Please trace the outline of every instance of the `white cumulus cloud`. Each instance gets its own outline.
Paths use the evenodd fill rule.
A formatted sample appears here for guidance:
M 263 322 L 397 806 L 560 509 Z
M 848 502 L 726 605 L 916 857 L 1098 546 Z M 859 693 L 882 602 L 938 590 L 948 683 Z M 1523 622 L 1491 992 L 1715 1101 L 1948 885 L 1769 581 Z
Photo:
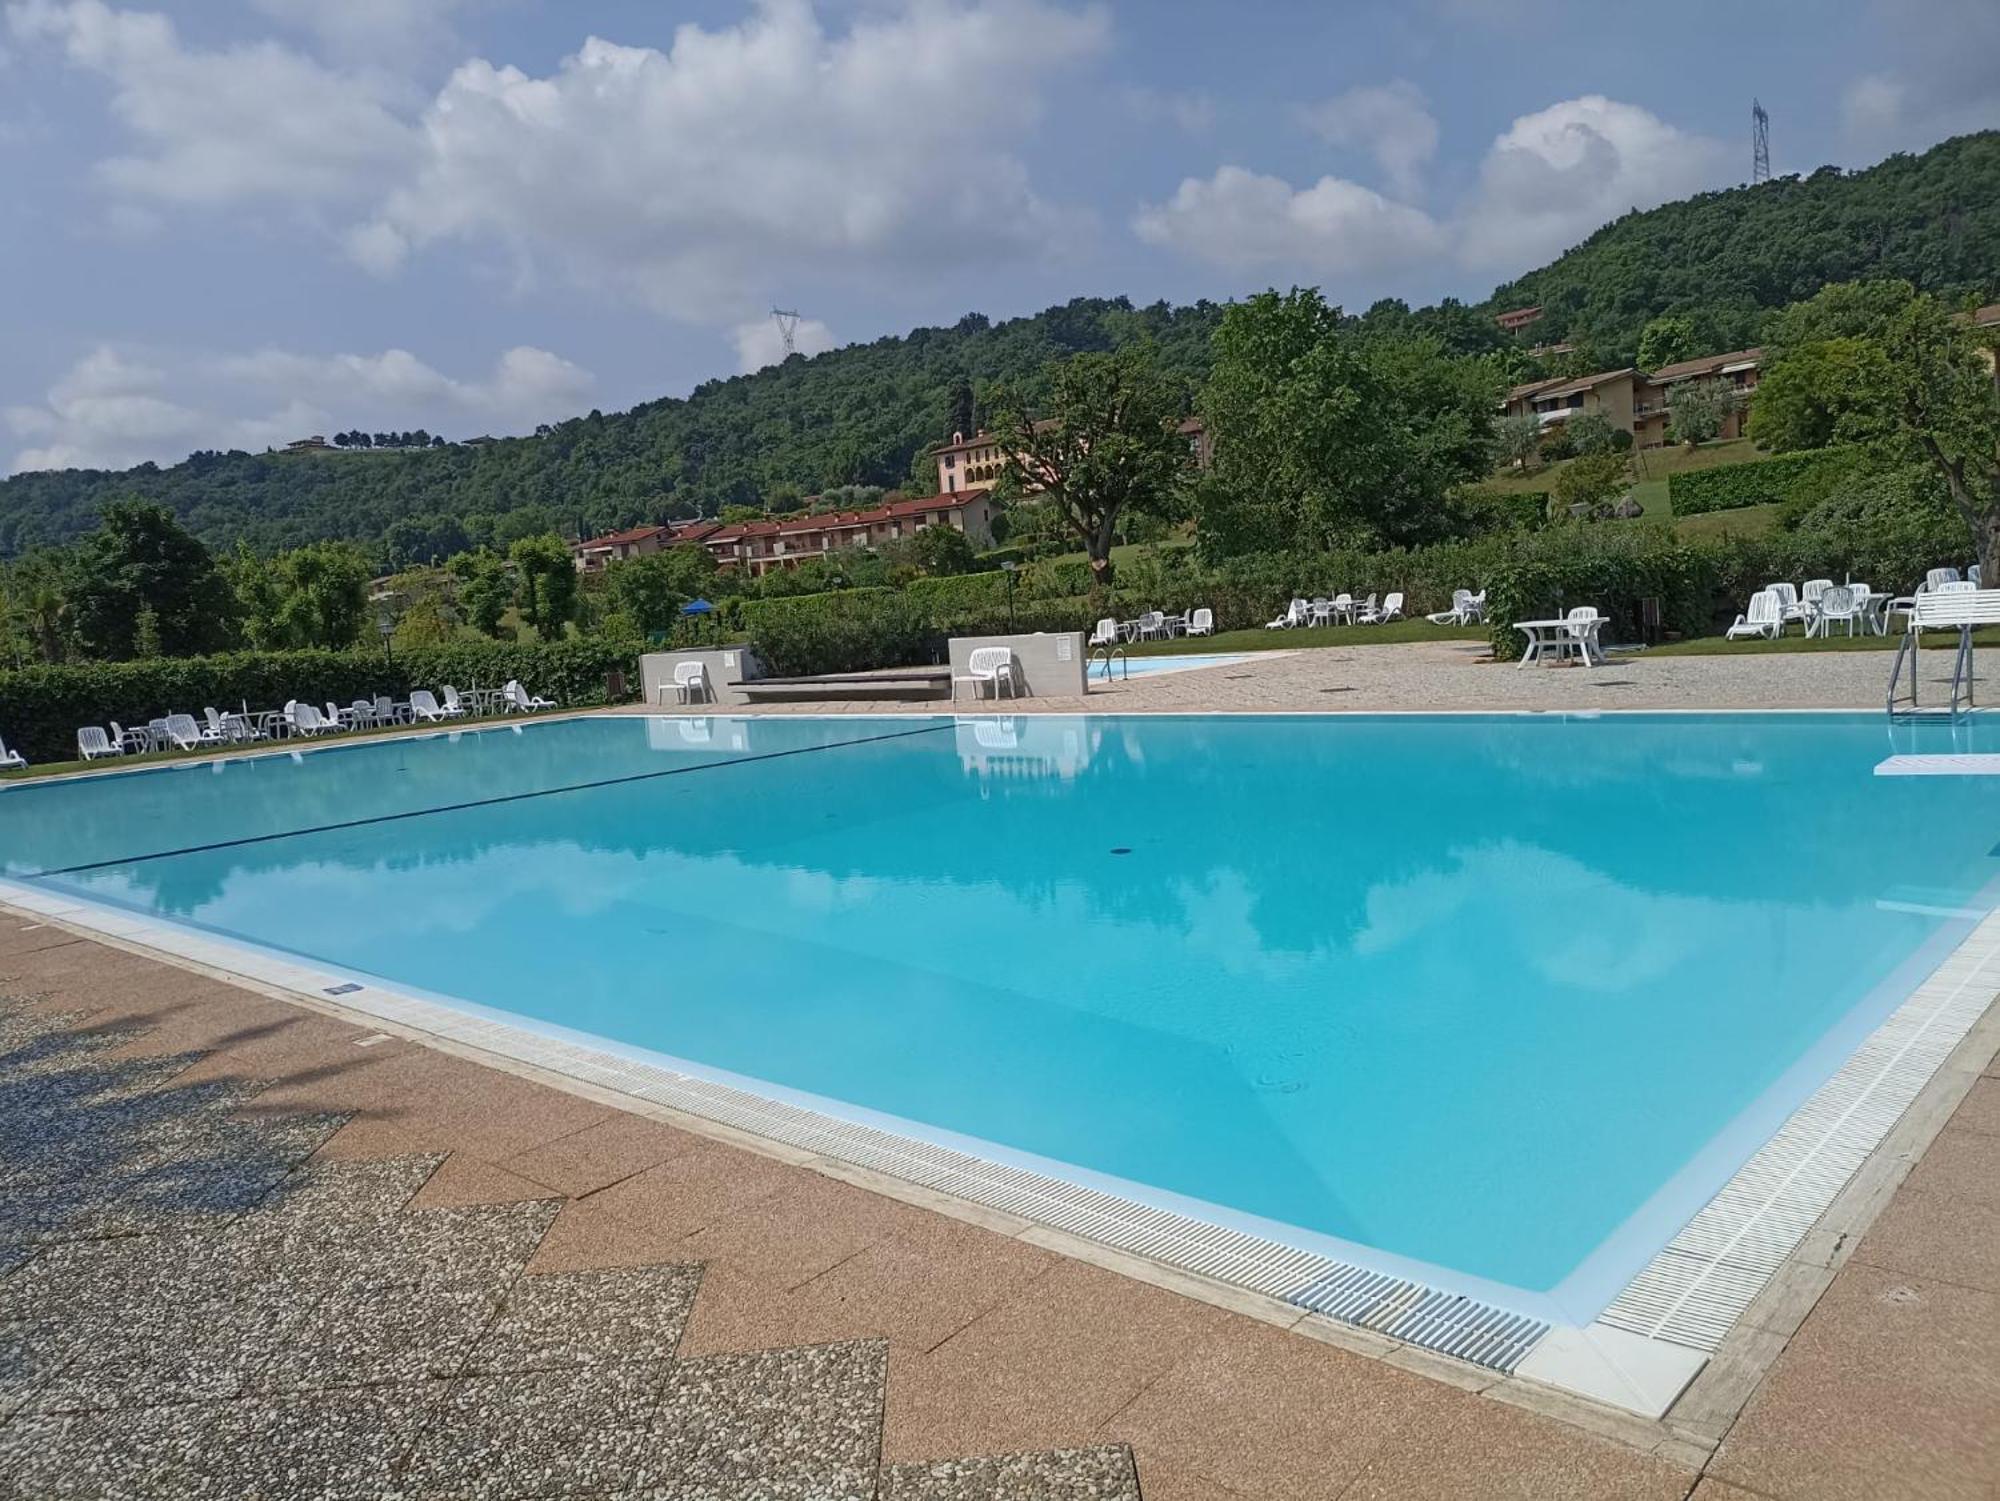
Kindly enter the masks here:
M 366 430 L 423 428 L 456 437 L 492 430 L 522 430 L 575 412 L 592 385 L 590 373 L 548 351 L 526 346 L 505 351 L 486 375 L 468 380 L 447 376 L 405 350 L 319 356 L 270 348 L 247 353 L 140 354 L 106 345 L 88 352 L 49 388 L 42 402 L 8 407 L 0 418 L 24 444 L 11 459 L 13 471 L 78 467 L 120 468 L 148 460 L 167 464 L 203 448 L 256 450 L 315 432 L 358 425 Z
M 1300 120 L 1331 145 L 1365 150 L 1383 171 L 1390 191 L 1405 197 L 1415 196 L 1421 186 L 1423 172 L 1435 155 L 1439 141 L 1439 128 L 1421 91 L 1406 81 L 1398 80 L 1385 85 L 1357 87 L 1300 109 Z
M 1460 256 L 1469 265 L 1521 268 L 1561 253 L 1605 223 L 1634 208 L 1646 209 L 1718 184 L 1726 172 L 1726 151 L 1721 142 L 1673 127 L 1641 107 L 1592 95 L 1561 102 L 1515 120 L 1494 142 L 1481 164 L 1478 189 L 1461 222 Z
M 252 0 L 257 10 L 306 32 L 333 51 L 357 58 L 395 60 L 447 44 L 452 38 L 452 17 L 468 7 L 468 0 Z
M 209 49 L 187 47 L 167 15 L 114 9 L 98 0 L 22 0 L 6 10 L 10 28 L 20 40 L 55 42 L 71 66 L 101 76 L 111 85 L 111 107 L 139 149 L 98 164 L 105 183 L 124 195 L 194 204 L 220 204 L 256 198 L 303 200 L 363 197 L 406 168 L 416 145 L 415 134 L 360 76 L 340 73 L 295 50 L 266 41 Z
M 459 67 L 423 115 L 421 163 L 406 184 L 388 196 L 352 248 L 377 270 L 443 241 L 502 245 L 524 265 L 548 264 L 579 283 L 632 295 L 660 310 L 701 321 L 743 321 L 793 279 L 893 274 L 1040 252 L 1069 233 L 1064 215 L 1039 198 L 1006 142 L 1036 116 L 1039 85 L 1052 72 L 1101 50 L 1109 33 L 1106 13 L 1023 0 L 916 0 L 828 33 L 808 0 L 763 0 L 741 24 L 712 30 L 684 24 L 666 51 L 591 39 L 546 77 L 476 59 Z
M 1219 266 L 1241 269 L 1280 265 L 1323 275 L 1378 268 L 1439 253 L 1445 242 L 1441 227 L 1422 211 L 1350 181 L 1330 176 L 1299 190 L 1283 180 L 1229 164 L 1206 179 L 1186 178 L 1168 202 L 1143 208 L 1133 223 L 1139 238 Z

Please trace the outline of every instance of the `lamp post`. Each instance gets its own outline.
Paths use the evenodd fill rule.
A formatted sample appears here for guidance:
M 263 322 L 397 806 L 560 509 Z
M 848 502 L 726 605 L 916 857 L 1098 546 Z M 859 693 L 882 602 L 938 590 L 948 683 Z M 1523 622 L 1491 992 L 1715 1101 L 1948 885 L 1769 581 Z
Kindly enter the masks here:
M 395 623 L 389 611 L 385 609 L 378 614 L 377 626 L 385 652 L 385 664 L 393 665 L 391 642 Z
M 1002 569 L 1006 573 L 1009 620 L 1009 631 L 1012 635 L 1015 630 L 1015 620 L 1014 601 L 1018 570 L 1018 562 L 1010 560 L 1002 563 Z

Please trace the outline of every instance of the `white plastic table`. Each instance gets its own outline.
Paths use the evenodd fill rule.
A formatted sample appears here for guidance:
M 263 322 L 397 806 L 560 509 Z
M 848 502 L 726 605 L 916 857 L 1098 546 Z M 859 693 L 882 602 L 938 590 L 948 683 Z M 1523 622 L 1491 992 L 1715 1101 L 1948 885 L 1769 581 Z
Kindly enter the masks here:
M 1552 655 L 1559 664 L 1572 656 L 1580 657 L 1585 665 L 1597 665 L 1604 660 L 1598 637 L 1604 621 L 1602 616 L 1588 620 L 1550 619 L 1515 622 L 1515 627 L 1526 635 L 1527 643 L 1517 668 Z

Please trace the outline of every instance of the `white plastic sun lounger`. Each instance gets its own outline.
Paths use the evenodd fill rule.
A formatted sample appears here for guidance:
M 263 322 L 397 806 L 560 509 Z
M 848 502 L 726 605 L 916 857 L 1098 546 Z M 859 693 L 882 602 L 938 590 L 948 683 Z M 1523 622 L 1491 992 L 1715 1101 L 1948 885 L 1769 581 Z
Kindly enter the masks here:
M 433 694 L 428 690 L 414 690 L 410 696 L 410 707 L 414 719 L 429 722 L 441 722 L 447 717 L 440 708 Z
M 503 687 L 503 702 L 509 710 L 527 713 L 557 707 L 553 701 L 529 694 L 517 680 L 509 680 Z
M 16 769 L 28 767 L 29 762 L 17 751 L 9 749 L 0 741 L 0 769 Z
M 1188 618 L 1185 633 L 1189 637 L 1213 635 L 1214 623 L 1212 610 L 1207 607 L 1195 608 Z
M 103 757 L 117 756 L 124 753 L 124 745 L 112 743 L 103 728 L 98 726 L 82 726 L 77 731 L 77 743 L 81 758 L 87 761 Z
M 1740 614 L 1725 634 L 1727 640 L 1750 637 L 1775 639 L 1781 630 L 1782 622 L 1780 600 L 1773 591 L 1766 589 L 1753 594 L 1744 613 Z

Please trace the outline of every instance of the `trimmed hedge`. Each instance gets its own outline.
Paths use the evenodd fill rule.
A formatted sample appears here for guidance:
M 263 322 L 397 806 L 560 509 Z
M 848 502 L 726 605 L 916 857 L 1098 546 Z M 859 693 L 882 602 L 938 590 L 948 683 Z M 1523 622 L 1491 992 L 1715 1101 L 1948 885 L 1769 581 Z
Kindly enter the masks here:
M 1668 494 L 1671 514 L 1680 517 L 1785 501 L 1797 483 L 1810 481 L 1817 471 L 1828 466 L 1844 467 L 1854 461 L 1851 452 L 1842 448 L 1796 453 L 1708 469 L 1675 473 L 1668 478 Z
M 116 720 L 129 725 L 179 711 L 199 715 L 203 707 L 269 709 L 292 699 L 342 704 L 381 693 L 404 698 L 413 688 L 496 686 L 513 677 L 534 693 L 570 707 L 606 703 L 606 674 L 622 670 L 630 693 L 638 691 L 638 642 L 610 637 L 586 637 L 554 643 L 458 642 L 396 651 L 392 661 L 372 650 L 268 652 L 38 666 L 0 674 L 0 734 L 33 763 L 76 759 L 76 728 Z

